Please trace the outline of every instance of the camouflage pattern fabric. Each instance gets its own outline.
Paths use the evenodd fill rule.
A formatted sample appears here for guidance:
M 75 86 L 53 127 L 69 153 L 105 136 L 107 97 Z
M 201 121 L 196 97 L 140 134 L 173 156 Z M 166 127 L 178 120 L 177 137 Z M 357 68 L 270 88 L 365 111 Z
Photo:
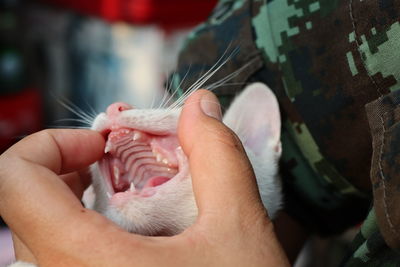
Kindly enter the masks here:
M 349 256 L 344 259 L 341 265 L 344 267 L 367 266 L 391 267 L 400 266 L 400 258 L 398 253 L 388 247 L 379 229 L 377 222 L 377 217 L 374 209 L 372 209 L 363 224 L 360 231 L 354 239 L 351 245 Z
M 400 129 L 399 125 L 400 115 L 400 90 L 384 96 L 366 105 L 366 109 L 370 125 L 373 141 L 373 153 L 371 171 L 371 179 L 374 197 L 374 205 L 380 230 L 388 245 L 400 251 L 400 209 L 397 207 L 400 202 L 400 157 Z
M 282 133 L 283 153 L 281 167 L 284 186 L 286 211 L 311 231 L 324 235 L 335 234 L 365 220 L 376 192 L 372 189 L 370 175 L 372 152 L 372 140 L 365 105 L 387 95 L 395 94 L 400 87 L 400 32 L 400 1 L 385 0 L 221 0 L 207 21 L 198 27 L 189 37 L 179 58 L 178 69 L 173 81 L 179 96 L 219 60 L 230 55 L 230 59 L 207 83 L 213 84 L 242 68 L 248 66 L 226 84 L 215 89 L 223 106 L 227 106 L 232 99 L 247 83 L 258 81 L 266 83 L 275 93 L 279 101 L 283 120 Z M 376 228 L 376 234 L 384 238 L 390 233 L 396 240 L 393 229 L 399 229 L 400 222 L 390 220 L 391 228 Z M 363 264 L 381 262 L 372 258 L 383 253 L 368 256 L 369 250 L 363 249 L 357 255 Z M 376 215 L 398 213 L 394 204 L 388 209 L 387 202 L 374 208 Z M 387 153 L 384 162 L 391 162 L 393 175 L 400 164 L 391 153 Z M 400 255 L 381 242 L 378 247 L 399 260 Z M 374 181 L 378 176 L 373 172 L 372 187 L 379 186 Z M 357 242 L 360 246 L 369 240 L 374 234 L 365 237 L 363 243 Z M 348 266 L 356 266 L 360 261 L 351 261 Z M 391 242 L 391 248 L 398 249 L 395 242 Z M 378 149 L 383 146 L 374 145 L 374 152 Z M 390 194 L 395 194 L 399 187 Z

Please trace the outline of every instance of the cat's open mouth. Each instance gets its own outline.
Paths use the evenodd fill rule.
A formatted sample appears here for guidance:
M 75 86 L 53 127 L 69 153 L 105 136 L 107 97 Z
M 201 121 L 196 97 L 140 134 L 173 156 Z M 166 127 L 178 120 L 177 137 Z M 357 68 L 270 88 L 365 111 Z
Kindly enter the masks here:
M 176 135 L 158 135 L 133 129 L 125 128 L 108 130 L 106 134 L 106 140 L 105 155 L 99 162 L 101 172 L 106 180 L 107 188 L 107 193 L 110 197 L 116 194 L 132 194 L 141 197 L 150 197 L 156 192 L 156 188 L 168 182 L 176 176 L 179 172 L 179 157 L 176 151 L 180 148 Z

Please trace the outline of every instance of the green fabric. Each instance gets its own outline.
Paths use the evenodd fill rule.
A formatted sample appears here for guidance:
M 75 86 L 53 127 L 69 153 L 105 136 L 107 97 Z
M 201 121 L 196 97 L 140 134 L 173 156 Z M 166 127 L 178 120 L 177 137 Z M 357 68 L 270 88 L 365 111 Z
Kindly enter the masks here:
M 372 209 L 361 227 L 360 231 L 352 242 L 350 256 L 343 261 L 343 266 L 349 267 L 368 266 L 400 266 L 400 254 L 394 251 L 387 246 L 380 232 L 376 221 L 376 217 L 374 209 Z

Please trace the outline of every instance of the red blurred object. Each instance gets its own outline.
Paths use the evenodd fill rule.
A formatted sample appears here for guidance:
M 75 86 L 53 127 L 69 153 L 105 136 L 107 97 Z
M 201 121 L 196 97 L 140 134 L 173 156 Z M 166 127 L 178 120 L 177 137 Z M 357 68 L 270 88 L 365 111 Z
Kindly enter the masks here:
M 38 90 L 28 89 L 19 93 L 0 97 L 0 153 L 2 152 L 19 139 L 26 135 L 39 130 L 42 128 L 42 119 L 41 98 Z
M 118 21 L 124 21 L 137 24 L 151 24 L 155 23 L 169 29 L 191 26 L 205 20 L 215 5 L 218 0 L 82 0 L 78 1 L 64 0 L 42 0 L 44 1 L 75 10 L 83 14 L 99 16 L 111 22 Z

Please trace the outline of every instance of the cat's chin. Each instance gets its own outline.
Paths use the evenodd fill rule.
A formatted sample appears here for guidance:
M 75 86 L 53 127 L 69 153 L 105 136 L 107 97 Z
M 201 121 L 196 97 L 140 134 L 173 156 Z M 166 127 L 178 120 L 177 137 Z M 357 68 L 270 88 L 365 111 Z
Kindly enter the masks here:
M 155 191 L 151 196 L 143 197 L 135 195 L 130 192 L 122 192 L 114 194 L 109 200 L 102 193 L 102 185 L 95 181 L 96 201 L 95 208 L 117 224 L 122 228 L 130 232 L 150 236 L 168 236 L 178 234 L 190 226 L 195 220 L 197 216 L 197 208 L 193 194 L 191 180 L 187 166 L 184 166 L 181 171 L 173 178 L 167 182 L 159 186 L 151 188 Z

